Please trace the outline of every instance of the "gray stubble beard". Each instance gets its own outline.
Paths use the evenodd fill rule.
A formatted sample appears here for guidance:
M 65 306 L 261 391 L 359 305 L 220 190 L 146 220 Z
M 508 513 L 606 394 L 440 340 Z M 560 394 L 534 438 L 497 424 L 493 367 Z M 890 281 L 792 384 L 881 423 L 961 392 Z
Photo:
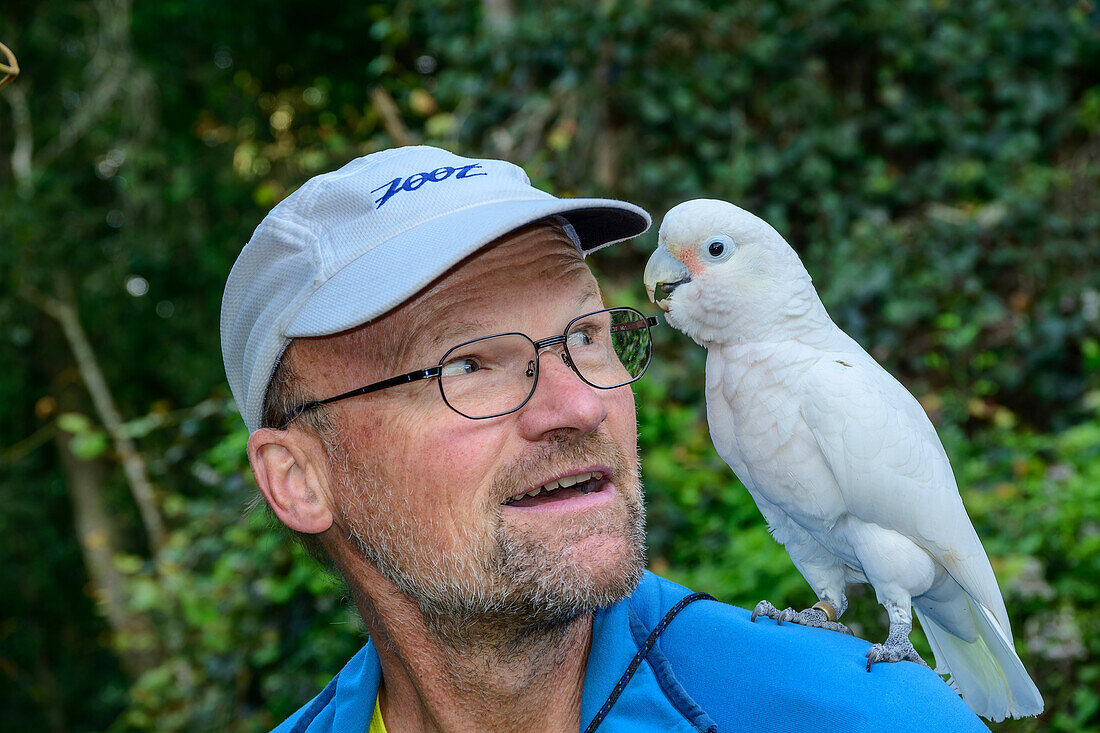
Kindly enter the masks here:
M 355 460 L 338 442 L 327 445 L 339 495 L 341 521 L 361 555 L 418 605 L 425 621 L 440 642 L 455 649 L 492 646 L 502 654 L 519 653 L 531 638 L 561 635 L 577 618 L 626 598 L 638 584 L 645 562 L 645 516 L 637 464 L 628 462 L 610 440 L 595 433 L 575 442 L 559 441 L 499 472 L 486 503 L 496 512 L 491 530 L 479 537 L 458 538 L 461 545 L 472 549 L 467 556 L 418 553 L 422 536 L 436 528 L 412 525 L 406 497 L 391 497 L 377 474 Z M 622 498 L 609 506 L 590 509 L 551 546 L 533 537 L 520 536 L 506 527 L 500 504 L 528 476 L 545 476 L 553 466 L 594 464 L 611 464 Z M 598 532 L 609 543 L 621 543 L 623 550 L 613 555 L 613 560 L 595 572 L 575 562 L 563 562 L 561 549 Z

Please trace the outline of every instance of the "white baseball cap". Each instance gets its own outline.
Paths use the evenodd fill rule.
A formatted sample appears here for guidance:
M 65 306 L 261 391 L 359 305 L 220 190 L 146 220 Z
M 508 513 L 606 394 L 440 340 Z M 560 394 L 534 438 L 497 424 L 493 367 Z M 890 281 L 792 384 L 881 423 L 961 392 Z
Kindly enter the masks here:
M 563 217 L 563 227 L 583 254 L 636 236 L 649 229 L 650 216 L 636 205 L 609 199 L 559 199 L 532 186 L 522 168 L 501 160 L 469 159 L 427 145 L 392 149 L 357 158 L 336 171 L 314 177 L 269 212 L 240 253 L 229 276 L 223 296 L 220 326 L 223 358 L 232 393 L 250 432 L 260 427 L 267 387 L 282 353 L 292 338 L 335 334 L 371 320 L 401 304 L 467 256 L 512 231 L 547 217 Z

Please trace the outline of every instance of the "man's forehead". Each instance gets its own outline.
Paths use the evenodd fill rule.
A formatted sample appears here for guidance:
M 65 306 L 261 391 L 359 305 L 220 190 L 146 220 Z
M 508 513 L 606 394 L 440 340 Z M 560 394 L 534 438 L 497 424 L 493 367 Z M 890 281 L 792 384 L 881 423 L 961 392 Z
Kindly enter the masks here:
M 458 309 L 446 319 L 445 327 L 436 329 L 426 328 L 413 330 L 421 336 L 423 346 L 434 351 L 441 347 L 449 347 L 465 340 L 469 340 L 494 333 L 494 329 L 500 329 L 498 314 L 478 314 Z M 591 304 L 599 301 L 600 293 L 596 282 L 594 278 L 579 282 L 573 302 L 574 308 L 573 315 L 580 315 L 586 309 L 591 310 L 598 307 Z M 428 316 L 429 321 L 433 317 L 430 309 L 424 309 L 423 313 Z M 539 292 L 531 292 L 531 299 L 538 301 Z M 550 334 L 528 334 L 536 339 Z
M 578 306 L 600 296 L 595 279 L 576 246 L 559 227 L 537 224 L 514 233 L 469 258 L 395 311 L 395 320 L 403 323 L 410 333 L 434 336 L 438 334 L 461 335 L 461 331 L 469 332 L 474 337 L 487 334 L 475 331 L 508 312 L 507 308 L 525 302 L 536 302 L 573 293 Z
M 366 324 L 332 336 L 296 339 L 286 353 L 297 360 L 354 359 L 380 379 L 392 372 L 426 365 L 407 366 L 413 354 L 441 356 L 440 349 L 490 334 L 507 315 L 509 307 L 541 302 L 545 299 L 571 296 L 575 314 L 600 307 L 600 291 L 591 270 L 571 239 L 557 225 L 537 224 L 512 233 L 468 258 L 395 309 Z M 536 339 L 547 334 L 532 334 Z

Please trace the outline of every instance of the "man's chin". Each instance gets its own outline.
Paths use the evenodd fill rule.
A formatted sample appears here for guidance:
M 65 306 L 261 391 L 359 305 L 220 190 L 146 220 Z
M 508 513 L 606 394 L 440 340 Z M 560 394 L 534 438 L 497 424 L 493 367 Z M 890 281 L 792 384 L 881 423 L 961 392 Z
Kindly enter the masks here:
M 504 585 L 523 595 L 544 613 L 553 615 L 566 609 L 571 613 L 590 612 L 610 605 L 628 596 L 639 582 L 645 562 L 644 523 L 633 517 L 627 516 L 610 528 L 590 529 L 543 537 L 526 535 L 521 538 L 508 534 L 501 541 L 502 562 L 498 567 Z
M 533 637 L 561 633 L 577 620 L 630 596 L 640 580 L 644 563 L 644 547 L 639 543 L 636 547 L 618 537 L 599 542 L 600 538 L 592 538 L 593 542 L 584 542 L 573 546 L 566 555 L 547 552 L 550 548 L 506 540 L 500 546 L 502 563 L 485 577 L 477 595 L 452 596 L 441 604 L 434 593 L 410 593 L 420 606 L 425 619 L 440 641 L 455 647 L 486 644 L 503 649 L 518 649 Z
M 612 586 L 621 585 L 619 578 L 640 577 L 640 570 L 645 564 L 644 547 L 638 547 L 630 538 L 617 535 L 591 535 L 580 539 L 566 547 L 561 548 L 559 563 L 572 567 L 572 573 L 583 583 L 595 586 Z M 632 591 L 637 581 L 630 583 L 628 592 Z
M 618 561 L 596 565 L 585 563 L 563 563 L 563 570 L 553 576 L 552 582 L 540 583 L 537 588 L 528 587 L 521 590 L 511 610 L 516 612 L 513 619 L 518 625 L 550 626 L 572 620 L 610 606 L 629 596 L 640 581 L 643 564 L 627 557 L 619 557 Z

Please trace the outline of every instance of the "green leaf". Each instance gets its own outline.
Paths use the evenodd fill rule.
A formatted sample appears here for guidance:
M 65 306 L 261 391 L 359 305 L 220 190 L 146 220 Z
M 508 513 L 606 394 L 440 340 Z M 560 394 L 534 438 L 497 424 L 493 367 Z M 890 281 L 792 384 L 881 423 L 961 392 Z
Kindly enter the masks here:
M 57 425 L 64 431 L 77 435 L 84 433 L 91 429 L 92 425 L 91 421 L 86 415 L 79 413 L 64 413 L 57 417 Z
M 79 434 L 74 437 L 71 444 L 71 449 L 74 455 L 84 460 L 92 460 L 102 455 L 108 450 L 109 442 L 106 433 L 100 430 L 93 431 Z

